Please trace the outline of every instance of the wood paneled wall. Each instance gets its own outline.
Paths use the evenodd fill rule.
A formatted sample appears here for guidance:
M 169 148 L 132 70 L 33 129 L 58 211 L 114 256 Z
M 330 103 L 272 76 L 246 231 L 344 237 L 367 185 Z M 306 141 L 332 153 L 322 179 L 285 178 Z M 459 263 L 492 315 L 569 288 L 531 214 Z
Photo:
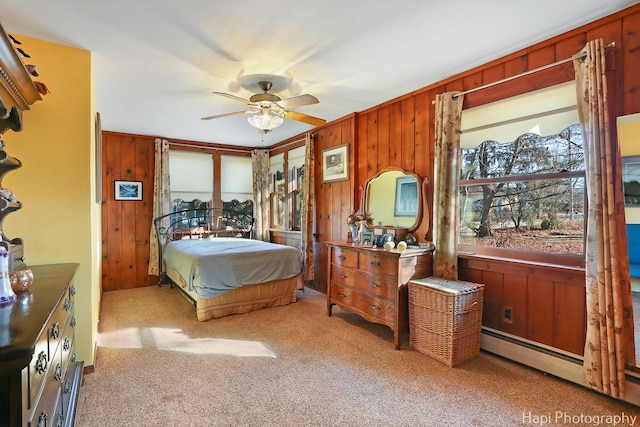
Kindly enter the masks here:
M 426 87 L 422 89 L 327 125 L 316 131 L 316 151 L 318 160 L 323 149 L 346 143 L 351 144 L 352 164 L 350 181 L 323 185 L 319 176 L 316 185 L 317 193 L 316 289 L 326 291 L 326 273 L 321 267 L 326 265 L 326 241 L 346 239 L 345 216 L 360 204 L 360 188 L 381 169 L 392 166 L 415 172 L 433 183 L 434 147 L 434 107 L 432 103 L 437 94 L 447 91 L 465 91 L 545 66 L 578 54 L 588 40 L 603 38 L 605 44 L 615 44 L 614 48 L 608 49 L 607 63 L 610 121 L 613 145 L 617 145 L 615 121 L 617 116 L 640 112 L 640 80 L 637 76 L 640 69 L 640 4 L 620 12 Z M 581 355 L 584 347 L 585 313 L 584 273 L 579 271 L 527 266 L 521 264 L 468 258 L 460 262 L 460 277 L 486 284 L 485 295 L 484 325 Z M 466 95 L 463 108 L 469 108 L 568 81 L 574 79 L 573 63 L 569 62 Z M 431 240 L 433 226 L 429 225 L 432 202 L 430 197 L 428 211 L 416 235 L 422 240 Z M 504 306 L 512 308 L 514 318 L 512 324 L 504 319 Z
M 102 131 L 102 273 L 101 290 L 106 291 L 143 287 L 157 284 L 158 277 L 148 275 L 150 229 L 153 221 L 153 193 L 155 156 L 154 142 L 157 137 Z M 213 158 L 215 206 L 222 206 L 220 187 L 220 161 L 222 155 L 250 156 L 250 150 L 245 147 L 218 146 L 189 141 L 170 140 L 170 149 L 212 153 Z M 115 201 L 114 196 L 116 180 L 142 181 L 143 199 L 139 201 Z
M 150 228 L 152 223 L 154 155 L 154 137 L 123 134 L 104 131 L 102 135 L 102 285 L 103 291 L 141 287 L 157 283 L 157 277 L 148 275 L 149 247 Z M 143 197 L 142 201 L 116 201 L 114 197 L 116 180 L 135 181 L 142 181 Z

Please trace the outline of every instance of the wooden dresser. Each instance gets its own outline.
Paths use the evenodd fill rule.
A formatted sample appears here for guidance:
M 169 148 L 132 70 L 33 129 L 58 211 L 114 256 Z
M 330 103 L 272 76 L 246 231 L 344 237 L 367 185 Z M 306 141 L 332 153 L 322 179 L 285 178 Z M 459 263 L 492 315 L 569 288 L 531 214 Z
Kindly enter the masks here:
M 34 275 L 34 280 L 28 292 L 18 293 L 18 301 L 0 306 L 0 426 L 65 427 L 74 425 L 77 400 L 82 378 L 83 362 L 76 360 L 74 333 L 76 322 L 74 314 L 74 296 L 76 291 L 73 281 L 78 264 L 57 264 L 30 267 Z
M 402 335 L 408 331 L 408 283 L 411 279 L 429 277 L 432 272 L 432 251 L 419 249 L 414 249 L 385 251 L 381 249 L 368 248 L 341 242 L 328 242 L 328 261 L 327 312 L 331 317 L 333 304 L 342 309 L 359 315 L 368 321 L 387 325 L 393 330 L 395 348 L 400 349 Z

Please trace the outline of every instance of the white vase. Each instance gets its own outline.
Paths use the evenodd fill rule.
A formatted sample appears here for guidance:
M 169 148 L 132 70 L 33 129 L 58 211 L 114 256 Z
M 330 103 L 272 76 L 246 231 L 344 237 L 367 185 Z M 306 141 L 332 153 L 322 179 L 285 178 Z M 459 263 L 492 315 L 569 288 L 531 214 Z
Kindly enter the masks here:
M 352 243 L 358 243 L 359 241 L 359 229 L 357 225 L 351 225 L 350 227 L 352 238 Z
M 0 304 L 8 303 L 16 301 L 17 297 L 11 286 L 9 275 L 8 260 L 8 252 L 4 247 L 0 247 Z

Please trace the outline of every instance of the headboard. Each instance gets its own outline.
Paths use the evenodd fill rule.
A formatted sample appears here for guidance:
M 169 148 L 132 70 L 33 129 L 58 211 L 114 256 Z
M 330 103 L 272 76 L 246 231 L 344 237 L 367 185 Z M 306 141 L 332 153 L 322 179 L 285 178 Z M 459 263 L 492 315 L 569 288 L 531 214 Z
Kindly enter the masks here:
M 162 281 L 164 273 L 163 264 L 163 249 L 167 243 L 174 240 L 207 238 L 212 237 L 222 237 L 253 238 L 254 219 L 252 215 L 226 208 L 209 208 L 202 204 L 195 208 L 176 210 L 170 213 L 157 217 L 153 221 L 157 236 L 159 251 L 158 250 L 160 274 L 160 281 Z

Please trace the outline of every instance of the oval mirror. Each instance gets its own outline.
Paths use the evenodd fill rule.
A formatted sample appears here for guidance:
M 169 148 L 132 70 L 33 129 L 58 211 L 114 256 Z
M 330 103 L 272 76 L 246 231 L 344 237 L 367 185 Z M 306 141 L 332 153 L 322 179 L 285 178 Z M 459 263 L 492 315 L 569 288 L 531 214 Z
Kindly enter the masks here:
M 420 224 L 422 208 L 421 180 L 414 174 L 398 169 L 384 171 L 367 182 L 364 202 L 365 212 L 373 217 L 374 226 L 382 226 L 407 228 L 409 233 L 414 232 Z

